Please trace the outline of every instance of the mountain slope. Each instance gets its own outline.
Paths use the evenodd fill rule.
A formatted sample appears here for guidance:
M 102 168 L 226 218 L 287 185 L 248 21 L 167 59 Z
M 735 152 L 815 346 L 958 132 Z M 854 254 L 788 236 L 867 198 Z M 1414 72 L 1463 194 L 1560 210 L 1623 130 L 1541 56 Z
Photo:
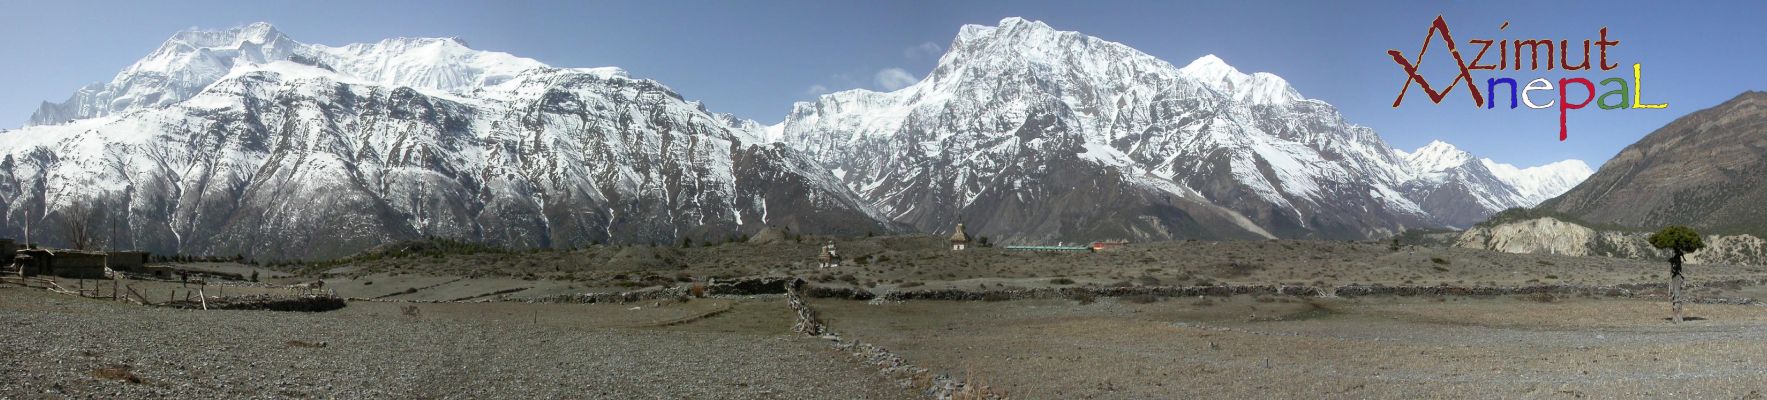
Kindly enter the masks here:
M 1581 160 L 1572 159 L 1526 168 L 1519 168 L 1509 164 L 1502 164 L 1486 158 L 1480 160 L 1484 167 L 1499 179 L 1508 184 L 1521 196 L 1521 201 L 1516 205 L 1531 207 L 1567 191 L 1596 172 Z
M 1550 195 L 1577 179 L 1575 163 L 1524 169 L 1475 158 L 1445 144 L 1411 154 L 1391 149 L 1373 130 L 1347 122 L 1329 103 L 1304 97 L 1278 75 L 1242 72 L 1211 55 L 1179 67 L 1119 44 L 1015 17 L 994 26 L 964 26 L 928 77 L 896 92 L 844 91 L 795 105 L 784 122 L 772 127 L 710 111 L 654 81 L 633 78 L 617 68 L 556 68 L 513 55 L 471 49 L 458 38 L 402 38 L 336 47 L 299 43 L 264 23 L 217 31 L 182 31 L 108 82 L 88 86 L 61 103 L 44 103 L 27 128 L 0 135 L 0 236 L 57 230 L 70 204 L 99 202 L 101 231 L 112 247 L 190 254 L 244 254 L 267 258 L 334 257 L 390 240 L 437 236 L 515 246 L 566 247 L 594 242 L 669 243 L 685 237 L 711 241 L 777 224 L 805 233 L 856 234 L 910 230 L 945 232 L 964 221 L 973 233 L 1008 243 L 1134 239 L 1374 238 L 1416 228 L 1464 226 L 1493 212 Z M 61 238 L 31 238 L 55 246 Z
M 1750 91 L 1742 94 L 1722 104 L 1686 115 L 1658 129 L 1623 150 L 1588 179 L 1562 195 L 1543 203 L 1541 207 L 1591 222 L 1649 229 L 1676 224 L 1684 224 L 1714 232 L 1767 233 L 1767 210 L 1760 206 L 1767 203 L 1767 93 Z
M 1077 33 L 1058 31 L 1040 22 L 1008 17 L 996 26 L 963 26 L 936 68 L 922 81 L 894 92 L 844 91 L 799 104 L 776 129 L 776 139 L 813 156 L 833 170 L 851 188 L 891 218 L 926 231 L 945 231 L 962 221 L 974 232 L 1020 242 L 1130 237 L 1138 240 L 1205 237 L 1371 238 L 1414 228 L 1470 224 L 1521 197 L 1511 185 L 1470 162 L 1487 191 L 1413 187 L 1420 175 L 1413 166 L 1370 129 L 1346 122 L 1329 103 L 1305 98 L 1278 76 L 1265 73 L 1246 74 L 1209 55 L 1180 68 L 1129 47 Z M 1117 199 L 1102 216 L 1054 197 Z M 1246 221 L 1232 225 L 1198 223 L 1206 220 Z M 1159 206 L 1149 198 L 1184 207 Z
M 758 143 L 760 125 L 709 112 L 654 81 L 634 79 L 621 70 L 552 68 L 531 60 L 473 50 L 451 39 L 400 39 L 336 48 L 300 44 L 263 24 L 223 31 L 181 33 L 97 92 L 81 91 L 70 104 L 105 104 L 101 107 L 50 107 L 77 111 L 78 120 L 0 133 L 0 236 L 26 236 L 28 227 L 54 226 L 68 204 L 99 201 L 110 247 L 147 249 L 164 254 L 241 254 L 266 258 L 336 257 L 391 240 L 438 236 L 524 247 L 566 247 L 598 242 L 672 243 L 682 237 L 718 240 L 773 224 L 804 232 L 856 234 L 897 230 L 810 159 L 781 145 Z M 38 236 L 32 240 L 61 245 L 59 238 Z
M 1414 178 L 1403 185 L 1402 190 L 1432 216 L 1453 227 L 1464 228 L 1482 221 L 1500 211 L 1517 207 L 1531 207 L 1551 196 L 1563 192 L 1593 172 L 1580 160 L 1568 160 L 1524 169 L 1486 159 L 1476 159 L 1473 155 L 1442 141 L 1433 142 L 1412 152 L 1399 152 L 1415 172 Z

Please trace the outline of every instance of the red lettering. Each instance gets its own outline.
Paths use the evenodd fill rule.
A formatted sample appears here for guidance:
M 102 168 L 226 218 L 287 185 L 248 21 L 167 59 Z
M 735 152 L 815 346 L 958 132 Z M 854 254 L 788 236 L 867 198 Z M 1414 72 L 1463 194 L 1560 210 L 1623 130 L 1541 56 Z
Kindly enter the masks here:
M 1457 49 L 1444 18 L 1439 15 L 1433 22 L 1416 57 L 1416 63 L 1405 59 L 1402 53 L 1397 50 L 1389 50 L 1388 53 L 1396 63 L 1400 65 L 1408 76 L 1398 96 L 1393 104 L 1395 108 L 1401 104 L 1412 82 L 1418 83 L 1434 103 L 1439 104 L 1443 98 L 1459 84 L 1465 81 L 1476 106 L 1484 106 L 1482 95 L 1474 84 L 1467 64 Z M 1432 39 L 1439 30 L 1442 37 L 1458 67 L 1459 73 L 1451 83 L 1440 92 L 1433 89 L 1424 78 L 1417 73 L 1418 65 L 1420 65 Z
M 1564 141 L 1568 138 L 1567 117 L 1567 112 L 1571 109 L 1583 109 L 1595 96 L 1595 89 L 1592 83 L 1588 80 L 1584 78 L 1573 78 L 1569 79 L 1560 79 L 1559 84 L 1559 106 L 1560 140 Z M 1574 105 L 1567 100 L 1569 89 L 1569 85 L 1573 83 L 1580 84 L 1585 87 L 1588 94 L 1584 100 Z

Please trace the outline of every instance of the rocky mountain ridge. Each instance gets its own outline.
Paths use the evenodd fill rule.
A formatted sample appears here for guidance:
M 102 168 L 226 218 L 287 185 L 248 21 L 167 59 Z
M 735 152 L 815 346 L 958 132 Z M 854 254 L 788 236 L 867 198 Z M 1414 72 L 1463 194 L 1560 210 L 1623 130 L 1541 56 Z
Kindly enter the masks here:
M 1414 153 L 1395 151 L 1370 129 L 1347 122 L 1330 104 L 1303 96 L 1276 74 L 1243 72 L 1209 55 L 1180 68 L 1121 44 L 1010 17 L 996 26 L 965 25 L 927 78 L 893 93 L 848 90 L 796 105 L 783 123 L 769 126 L 711 111 L 657 82 L 633 77 L 619 68 L 558 68 L 504 53 L 475 50 L 456 38 L 401 38 L 335 47 L 302 43 L 263 23 L 224 30 L 180 32 L 110 81 L 85 87 L 62 103 L 44 103 L 26 128 L 0 134 L 0 235 L 25 237 L 62 228 L 73 204 L 101 204 L 97 222 L 106 245 L 172 254 L 243 254 L 266 258 L 335 257 L 385 242 L 433 236 L 519 247 L 568 247 L 597 242 L 674 243 L 685 238 L 717 242 L 776 225 L 807 233 L 845 235 L 909 231 L 946 232 L 959 221 L 1000 243 L 1136 239 L 1377 238 L 1410 229 L 1462 226 L 1505 207 L 1526 203 L 1576 177 L 1573 169 L 1521 169 L 1474 158 L 1445 144 Z M 55 244 L 61 238 L 37 236 L 31 240 Z

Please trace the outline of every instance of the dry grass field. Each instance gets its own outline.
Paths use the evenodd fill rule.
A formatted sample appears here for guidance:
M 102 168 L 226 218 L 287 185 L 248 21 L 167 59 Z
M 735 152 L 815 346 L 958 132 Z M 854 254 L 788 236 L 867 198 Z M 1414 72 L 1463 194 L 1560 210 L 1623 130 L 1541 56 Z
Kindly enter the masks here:
M 1359 284 L 1472 287 L 1665 283 L 1667 263 L 1608 258 L 1518 254 L 1469 249 L 1405 246 L 1395 250 L 1388 243 L 1280 240 L 1262 241 L 1180 241 L 1138 244 L 1116 251 L 1073 254 L 1016 252 L 997 247 L 951 252 L 942 238 L 927 236 L 896 236 L 852 239 L 839 242 L 844 266 L 833 269 L 815 268 L 818 246 L 811 241 L 763 244 L 733 243 L 690 247 L 598 246 L 571 250 L 453 254 L 411 253 L 400 257 L 386 255 L 288 270 L 306 275 L 279 280 L 323 279 L 345 297 L 408 300 L 484 300 L 536 298 L 568 293 L 620 291 L 691 284 L 698 281 L 756 276 L 802 276 L 819 286 L 864 288 L 877 293 L 900 290 L 1066 287 L 1238 285 L 1283 284 L 1326 287 Z M 1691 283 L 1767 276 L 1767 266 L 1692 265 L 1687 272 Z

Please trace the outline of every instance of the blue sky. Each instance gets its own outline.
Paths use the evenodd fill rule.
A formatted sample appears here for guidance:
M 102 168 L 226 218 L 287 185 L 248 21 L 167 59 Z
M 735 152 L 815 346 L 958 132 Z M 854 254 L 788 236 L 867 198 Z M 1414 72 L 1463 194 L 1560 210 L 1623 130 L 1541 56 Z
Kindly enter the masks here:
M 6 49 L 0 63 L 0 126 L 19 127 L 42 100 L 61 101 L 86 82 L 105 81 L 181 28 L 223 28 L 265 20 L 300 42 L 337 45 L 403 36 L 451 36 L 465 38 L 474 48 L 507 52 L 567 67 L 620 66 L 641 77 L 656 79 L 715 110 L 771 123 L 783 118 L 793 102 L 811 99 L 818 91 L 889 88 L 925 75 L 962 24 L 994 24 L 1004 17 L 1021 16 L 1128 45 L 1180 66 L 1212 52 L 1244 72 L 1270 72 L 1288 79 L 1303 95 L 1333 103 L 1353 122 L 1372 127 L 1397 148 L 1412 149 L 1439 138 L 1486 157 L 1525 166 L 1576 157 L 1597 166 L 1628 144 L 1677 117 L 1724 101 L 1744 91 L 1767 89 L 1767 54 L 1758 43 L 1766 35 L 1767 2 L 1654 3 L 1621 1 L 1591 2 L 1307 2 L 1253 1 L 1189 2 L 1053 1 L 1048 2 L 846 1 L 416 2 L 140 2 L 0 1 L 0 48 Z M 1406 76 L 1384 52 L 1392 48 L 1414 55 L 1433 17 L 1445 15 L 1459 41 L 1475 38 L 1593 39 L 1602 26 L 1621 44 L 1609 51 L 1612 62 L 1645 65 L 1645 101 L 1670 103 L 1667 110 L 1575 110 L 1570 113 L 1570 140 L 1557 141 L 1557 110 L 1487 110 L 1473 107 L 1462 86 L 1441 105 L 1431 104 L 1416 87 L 1399 109 L 1390 106 Z M 1584 76 L 1594 81 L 1631 75 L 1622 71 L 1485 71 L 1474 78 L 1513 77 L 1519 80 Z M 1437 41 L 1425 66 L 1433 85 L 1446 84 L 1446 52 Z

